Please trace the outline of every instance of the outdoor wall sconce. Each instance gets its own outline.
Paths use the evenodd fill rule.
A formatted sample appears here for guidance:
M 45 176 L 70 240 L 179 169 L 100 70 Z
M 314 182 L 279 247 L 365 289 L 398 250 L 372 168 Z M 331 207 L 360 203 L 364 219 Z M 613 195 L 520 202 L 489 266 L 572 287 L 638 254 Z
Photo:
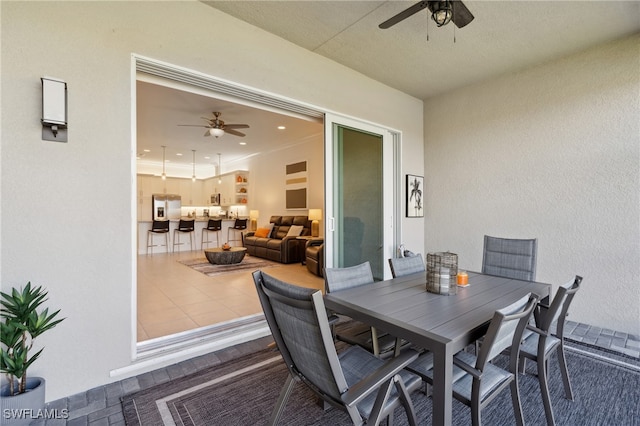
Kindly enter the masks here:
M 62 142 L 67 142 L 67 83 L 61 80 L 49 77 L 41 77 L 42 85 L 42 140 Z

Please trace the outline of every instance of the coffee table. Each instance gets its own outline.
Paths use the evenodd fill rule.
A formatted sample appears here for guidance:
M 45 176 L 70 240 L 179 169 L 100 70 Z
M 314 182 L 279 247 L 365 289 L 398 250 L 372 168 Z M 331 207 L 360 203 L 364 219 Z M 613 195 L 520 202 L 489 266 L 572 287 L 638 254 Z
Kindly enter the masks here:
M 242 247 L 232 247 L 228 250 L 224 250 L 221 248 L 209 248 L 204 250 L 204 253 L 209 263 L 213 264 L 222 265 L 235 264 L 240 263 L 243 259 L 248 248 Z

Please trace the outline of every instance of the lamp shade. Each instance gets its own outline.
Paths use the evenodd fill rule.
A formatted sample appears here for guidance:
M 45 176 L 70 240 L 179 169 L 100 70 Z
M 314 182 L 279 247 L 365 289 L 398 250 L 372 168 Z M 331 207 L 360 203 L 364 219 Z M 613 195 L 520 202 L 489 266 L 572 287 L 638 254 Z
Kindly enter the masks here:
M 250 210 L 249 215 L 251 219 L 258 219 L 259 217 L 259 210 Z
M 321 220 L 322 218 L 322 209 L 309 209 L 308 217 L 310 221 L 317 220 Z

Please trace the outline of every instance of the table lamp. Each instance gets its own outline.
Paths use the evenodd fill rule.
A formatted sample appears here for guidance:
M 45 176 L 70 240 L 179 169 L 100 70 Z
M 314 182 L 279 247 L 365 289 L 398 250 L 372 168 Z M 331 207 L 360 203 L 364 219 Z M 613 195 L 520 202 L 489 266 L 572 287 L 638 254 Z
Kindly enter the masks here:
M 322 218 L 322 210 L 320 209 L 309 209 L 308 218 L 312 221 L 311 228 L 311 236 L 314 237 L 318 237 L 319 235 L 319 222 Z
M 254 233 L 257 229 L 257 220 L 259 217 L 259 211 L 257 210 L 250 210 L 249 214 L 250 218 L 250 231 L 254 231 Z

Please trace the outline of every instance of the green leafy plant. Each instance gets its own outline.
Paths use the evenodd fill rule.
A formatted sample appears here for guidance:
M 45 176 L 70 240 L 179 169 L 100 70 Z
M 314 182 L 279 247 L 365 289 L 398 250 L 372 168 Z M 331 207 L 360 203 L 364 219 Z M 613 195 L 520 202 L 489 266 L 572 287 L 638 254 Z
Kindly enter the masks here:
M 0 292 L 1 300 L 0 316 L 3 320 L 0 324 L 0 372 L 5 373 L 9 383 L 11 395 L 24 393 L 26 389 L 27 370 L 42 353 L 43 348 L 30 356 L 30 352 L 37 337 L 59 324 L 64 318 L 56 319 L 60 309 L 50 314 L 48 308 L 40 309 L 41 305 L 48 300 L 47 293 L 41 286 L 33 287 L 29 281 L 24 288 L 17 289 L 13 288 L 11 294 Z

